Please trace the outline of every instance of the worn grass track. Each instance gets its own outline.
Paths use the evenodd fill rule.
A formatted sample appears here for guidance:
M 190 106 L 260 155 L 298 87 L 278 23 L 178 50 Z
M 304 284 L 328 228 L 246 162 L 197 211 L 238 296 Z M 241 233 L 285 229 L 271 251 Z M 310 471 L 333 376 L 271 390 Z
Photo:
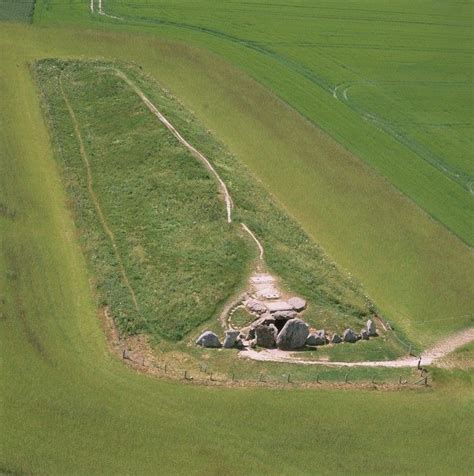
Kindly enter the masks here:
M 79 144 L 81 158 L 82 158 L 86 169 L 87 179 L 87 186 L 90 197 L 93 203 L 102 226 L 105 232 L 109 238 L 124 282 L 131 296 L 135 308 L 139 313 L 139 307 L 135 292 L 131 285 L 125 270 L 124 264 L 119 252 L 114 234 L 107 223 L 99 201 L 93 187 L 93 178 L 90 163 L 85 148 L 83 139 L 80 131 L 80 127 L 75 114 L 63 86 L 61 74 L 59 80 L 60 90 L 70 116 L 73 125 L 76 138 Z

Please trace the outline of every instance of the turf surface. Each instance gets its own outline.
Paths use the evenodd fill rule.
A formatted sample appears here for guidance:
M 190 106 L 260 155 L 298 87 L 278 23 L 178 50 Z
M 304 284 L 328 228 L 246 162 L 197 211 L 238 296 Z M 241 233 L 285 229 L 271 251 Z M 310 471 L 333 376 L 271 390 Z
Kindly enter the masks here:
M 35 29 L 1 24 L 2 66 L 0 73 L 0 211 L 0 283 L 1 343 L 0 467 L 2 472 L 63 474 L 186 473 L 241 474 L 243 465 L 250 474 L 307 474 L 348 471 L 365 474 L 398 473 L 469 474 L 472 467 L 472 394 L 468 376 L 463 384 L 445 375 L 446 387 L 426 392 L 281 391 L 258 389 L 231 390 L 196 387 L 147 379 L 131 372 L 109 354 L 91 296 L 86 265 L 77 242 L 73 225 L 34 85 L 27 62 L 46 56 L 105 56 L 137 61 L 176 93 L 211 128 L 268 183 L 289 175 L 302 164 L 320 163 L 319 175 L 308 166 L 275 195 L 344 266 L 356 270 L 372 296 L 409 328 L 422 329 L 430 336 L 467 324 L 457 317 L 469 307 L 462 297 L 468 295 L 469 254 L 464 246 L 386 186 L 377 186 L 379 179 L 341 153 L 344 164 L 354 164 L 348 173 L 343 166 L 332 176 L 314 149 L 327 151 L 325 139 L 278 101 L 235 70 L 202 52 L 144 37 L 75 30 Z M 297 124 L 304 128 L 303 136 L 297 126 L 289 129 L 296 142 L 285 145 L 273 120 L 277 111 L 284 125 Z M 279 149 L 292 161 L 275 168 Z M 341 192 L 352 188 L 365 192 L 344 197 Z M 351 213 L 341 214 L 333 203 L 344 205 Z M 455 319 L 422 323 L 427 319 L 447 317 Z M 327 186 L 317 175 L 334 177 Z M 401 320 L 398 313 L 404 310 L 409 315 Z M 275 453 L 275 441 L 284 440 Z M 391 213 L 392 207 L 405 213 Z M 242 89 L 249 95 L 242 99 Z
M 352 279 L 342 274 L 289 217 L 279 210 L 242 163 L 219 144 L 173 99 L 133 67 L 100 62 L 84 63 L 45 60 L 35 67 L 38 83 L 45 100 L 45 109 L 55 141 L 57 154 L 75 213 L 75 218 L 96 284 L 100 306 L 108 306 L 123 333 L 146 332 L 175 340 L 180 339 L 201 323 L 216 317 L 221 305 L 245 282 L 255 256 L 255 246 L 241 230 L 240 221 L 249 224 L 265 245 L 265 260 L 276 275 L 292 290 L 304 296 L 310 303 L 304 318 L 312 325 L 341 333 L 346 327 L 361 328 L 373 307 Z M 167 118 L 209 157 L 228 185 L 235 206 L 232 226 L 226 223 L 224 202 L 218 197 L 216 184 L 201 164 L 187 152 L 153 116 L 128 84 L 114 74 L 115 68 L 122 70 L 144 89 Z M 85 148 L 81 155 L 77 132 Z
M 57 153 L 74 210 L 84 249 L 90 262 L 101 306 L 109 306 L 121 331 L 127 333 L 145 332 L 175 340 L 181 338 L 199 324 L 211 318 L 245 278 L 251 253 L 246 240 L 236 232 L 237 227 L 227 225 L 224 206 L 212 177 L 148 110 L 128 84 L 114 74 L 113 65 L 98 63 L 94 65 L 46 61 L 39 64 L 36 70 L 39 84 L 46 100 L 47 115 L 51 122 Z M 166 110 L 172 107 L 172 100 L 161 93 L 161 100 Z M 80 134 L 85 150 L 81 155 L 76 132 Z M 88 174 L 85 162 L 90 166 Z
M 281 65 L 270 64 L 256 52 L 209 35 L 202 41 L 202 33 L 186 30 L 186 38 L 170 27 L 123 24 L 106 17 L 91 16 L 85 5 L 74 4 L 66 11 L 58 5 L 45 5 L 37 10 L 39 23 L 77 22 L 92 28 L 111 31 L 106 37 L 112 38 L 112 30 L 133 31 L 133 35 L 122 46 L 120 53 L 113 53 L 109 41 L 91 32 L 89 38 L 95 43 L 94 52 L 100 55 L 118 55 L 140 63 L 178 97 L 236 155 L 247 164 L 264 185 L 302 226 L 309 235 L 342 267 L 353 274 L 389 320 L 413 338 L 426 343 L 435 336 L 472 324 L 471 291 L 467 277 L 472 276 L 472 255 L 469 248 L 396 190 L 392 186 L 328 136 L 308 123 L 245 76 L 218 59 L 199 50 L 192 51 L 178 45 L 158 47 L 151 41 L 154 36 L 173 37 L 200 44 L 210 49 L 226 48 L 218 53 L 237 63 L 243 68 L 261 73 L 260 82 L 269 77 L 283 81 L 305 96 L 305 107 L 316 101 L 318 114 L 337 113 L 337 102 L 324 106 L 314 91 L 303 86 L 298 88 L 296 78 L 288 79 Z M 432 172 L 419 174 L 400 163 L 398 169 L 420 193 L 429 193 L 443 207 L 453 199 L 458 205 L 464 202 L 456 193 L 445 194 L 443 186 L 432 176 Z M 378 146 L 377 158 L 390 153 L 393 147 L 371 130 L 364 130 L 366 122 L 355 119 L 340 125 L 343 130 Z M 144 46 L 135 55 L 131 52 L 136 44 L 139 32 L 146 32 Z M 82 54 L 89 49 L 85 42 L 83 46 L 74 44 L 68 48 L 71 53 Z M 158 67 L 156 61 L 164 61 L 170 57 L 168 69 Z M 467 226 L 471 212 L 463 206 Z M 457 212 L 453 209 L 449 216 L 456 221 Z M 428 180 L 421 188 L 418 183 L 419 179 Z M 289 101 L 293 105 L 298 108 L 298 101 Z
M 121 19 L 91 17 L 86 5 L 50 6 L 45 2 L 45 22 L 70 21 L 85 23 L 92 21 L 109 22 L 122 29 L 142 30 L 204 46 L 223 56 L 275 91 L 279 96 L 384 176 L 396 187 L 466 242 L 472 244 L 474 239 L 471 223 L 473 210 L 472 125 L 470 115 L 474 102 L 472 91 L 472 27 L 473 12 L 469 2 L 462 2 L 456 9 L 427 1 L 419 2 L 414 6 L 406 0 L 376 2 L 360 1 L 347 8 L 346 1 L 326 2 L 303 1 L 221 2 L 217 6 L 213 0 L 185 1 L 161 0 L 154 2 L 143 0 L 128 2 L 109 0 L 103 4 L 105 11 Z

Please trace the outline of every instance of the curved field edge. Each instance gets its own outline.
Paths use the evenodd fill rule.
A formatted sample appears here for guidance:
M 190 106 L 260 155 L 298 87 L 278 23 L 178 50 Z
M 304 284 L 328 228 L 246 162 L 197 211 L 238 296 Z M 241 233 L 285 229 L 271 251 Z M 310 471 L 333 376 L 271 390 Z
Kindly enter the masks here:
M 66 34 L 59 43 L 49 36 L 29 44 L 30 30 L 21 30 L 15 35 L 9 30 L 9 41 L 28 47 L 7 49 L 0 78 L 0 168 L 0 196 L 4 212 L 0 218 L 1 240 L 0 264 L 1 316 L 0 467 L 6 473 L 89 474 L 148 473 L 213 473 L 242 474 L 242 461 L 258 473 L 311 474 L 316 461 L 331 460 L 330 471 L 346 471 L 349 457 L 353 473 L 398 473 L 421 472 L 467 474 L 472 466 L 472 454 L 466 450 L 472 440 L 472 404 L 470 391 L 450 385 L 443 391 L 411 392 L 294 391 L 255 389 L 233 390 L 195 387 L 137 376 L 109 355 L 90 292 L 87 268 L 78 244 L 48 135 L 41 113 L 37 92 L 26 62 L 38 56 L 57 53 L 79 43 Z M 275 457 L 275 435 L 285 435 L 285 442 Z M 242 421 L 253 421 L 251 425 L 234 424 L 237 417 Z
M 232 32 L 232 25 L 212 23 L 213 15 L 193 18 L 193 8 L 180 7 L 166 8 L 169 4 L 161 5 L 158 19 L 154 9 L 143 3 L 132 8 L 125 4 L 110 2 L 104 5 L 105 10 L 119 15 L 121 20 L 111 18 L 91 13 L 85 5 L 76 5 L 76 9 L 65 11 L 59 6 L 45 8 L 44 16 L 38 15 L 39 24 L 55 25 L 65 21 L 97 28 L 124 31 L 144 32 L 198 46 L 213 51 L 247 73 L 274 92 L 303 115 L 368 164 L 433 218 L 439 221 L 464 242 L 472 245 L 474 236 L 471 228 L 473 201 L 466 178 L 461 185 L 443 172 L 448 165 L 435 166 L 440 160 L 433 160 L 434 153 L 430 149 L 430 141 L 418 142 L 414 135 L 391 123 L 386 126 L 384 118 L 371 109 L 362 112 L 339 100 L 332 95 L 342 81 L 355 80 L 370 83 L 376 82 L 380 75 L 370 68 L 366 78 L 363 73 L 357 73 L 358 63 L 353 64 L 348 57 L 339 58 L 340 48 L 330 50 L 333 54 L 317 49 L 308 64 L 305 57 L 292 57 L 291 48 L 279 46 L 281 41 L 272 42 L 265 36 L 265 21 L 271 21 L 271 16 L 255 17 L 248 21 L 260 21 L 255 28 L 259 39 L 254 41 L 239 36 L 239 31 Z M 432 53 L 428 52 L 418 62 L 423 65 L 429 64 Z M 471 151 L 469 146 L 457 150 L 457 155 L 469 156 Z M 358 43 L 363 37 L 364 30 L 354 35 L 353 42 Z M 338 36 L 338 28 L 325 33 L 331 38 Z M 234 16 L 245 22 L 246 17 L 239 14 L 237 5 Z M 281 28 L 286 33 L 286 24 L 278 23 L 275 28 Z M 144 8 L 147 14 L 136 17 L 140 8 Z M 209 4 L 202 2 L 199 7 L 205 11 Z M 311 44 L 302 47 L 303 52 L 311 50 Z M 424 76 L 437 73 L 428 68 Z M 387 109 L 393 109 L 389 101 L 384 103 Z M 379 51 L 378 61 L 385 60 Z M 371 28 L 367 40 L 374 36 Z M 343 29 L 348 26 L 342 22 L 339 28 Z M 411 45 L 410 31 L 406 40 Z M 384 55 L 394 54 L 389 48 Z M 388 61 L 383 65 L 388 68 L 392 64 Z M 442 48 L 435 43 L 435 50 Z M 230 18 L 235 11 L 229 11 Z M 386 34 L 382 27 L 381 35 Z
M 266 262 L 289 289 L 304 296 L 310 302 L 305 318 L 311 325 L 341 332 L 347 327 L 360 328 L 374 308 L 353 280 L 339 272 L 336 267 L 288 216 L 278 208 L 242 163 L 213 138 L 178 102 L 132 66 L 114 63 L 43 60 L 36 64 L 35 71 L 54 139 L 57 156 L 74 210 L 74 215 L 98 290 L 100 306 L 109 306 L 122 331 L 133 333 L 140 331 L 178 339 L 198 325 L 216 316 L 216 309 L 245 279 L 255 253 L 255 244 L 242 237 L 237 223 L 247 222 L 262 241 L 266 250 Z M 143 90 L 168 120 L 207 156 L 228 185 L 234 205 L 233 224 L 226 224 L 222 198 L 218 198 L 216 185 L 205 168 L 179 144 L 145 106 L 136 93 L 116 71 Z

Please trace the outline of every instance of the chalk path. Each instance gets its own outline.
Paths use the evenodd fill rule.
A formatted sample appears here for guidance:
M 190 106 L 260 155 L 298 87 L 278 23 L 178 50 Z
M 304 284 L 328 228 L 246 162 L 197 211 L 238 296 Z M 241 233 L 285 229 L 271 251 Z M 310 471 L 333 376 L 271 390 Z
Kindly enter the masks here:
M 244 350 L 239 353 L 239 357 L 246 358 L 258 361 L 287 363 L 307 365 L 332 366 L 357 367 L 389 367 L 393 368 L 410 367 L 417 367 L 419 362 L 423 365 L 429 365 L 444 357 L 455 350 L 473 341 L 474 341 L 474 327 L 459 332 L 441 340 L 425 351 L 421 356 L 421 363 L 418 357 L 410 357 L 393 360 L 383 361 L 362 361 L 354 362 L 326 361 L 306 360 L 299 358 L 298 353 L 294 352 L 283 351 L 278 349 L 267 349 L 259 351 L 252 349 Z M 349 344 L 337 344 L 340 345 L 351 345 Z

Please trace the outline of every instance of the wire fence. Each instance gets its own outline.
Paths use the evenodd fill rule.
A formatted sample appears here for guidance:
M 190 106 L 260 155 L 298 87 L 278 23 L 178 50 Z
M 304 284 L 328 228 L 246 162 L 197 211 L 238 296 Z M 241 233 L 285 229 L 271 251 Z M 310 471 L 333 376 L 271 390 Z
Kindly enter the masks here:
M 124 350 L 121 357 L 139 371 L 143 373 L 151 374 L 159 378 L 164 378 L 172 380 L 206 385 L 241 386 L 270 386 L 277 387 L 296 386 L 309 387 L 342 385 L 355 386 L 376 386 L 398 387 L 427 386 L 432 382 L 427 369 L 422 368 L 390 369 L 361 369 L 327 367 L 316 370 L 308 370 L 300 367 L 290 371 L 286 370 L 270 372 L 266 368 L 253 371 L 243 368 L 228 369 L 224 371 L 220 368 L 215 368 L 207 362 L 200 362 L 195 365 L 189 366 L 169 361 L 151 361 L 144 357 L 133 355 Z

